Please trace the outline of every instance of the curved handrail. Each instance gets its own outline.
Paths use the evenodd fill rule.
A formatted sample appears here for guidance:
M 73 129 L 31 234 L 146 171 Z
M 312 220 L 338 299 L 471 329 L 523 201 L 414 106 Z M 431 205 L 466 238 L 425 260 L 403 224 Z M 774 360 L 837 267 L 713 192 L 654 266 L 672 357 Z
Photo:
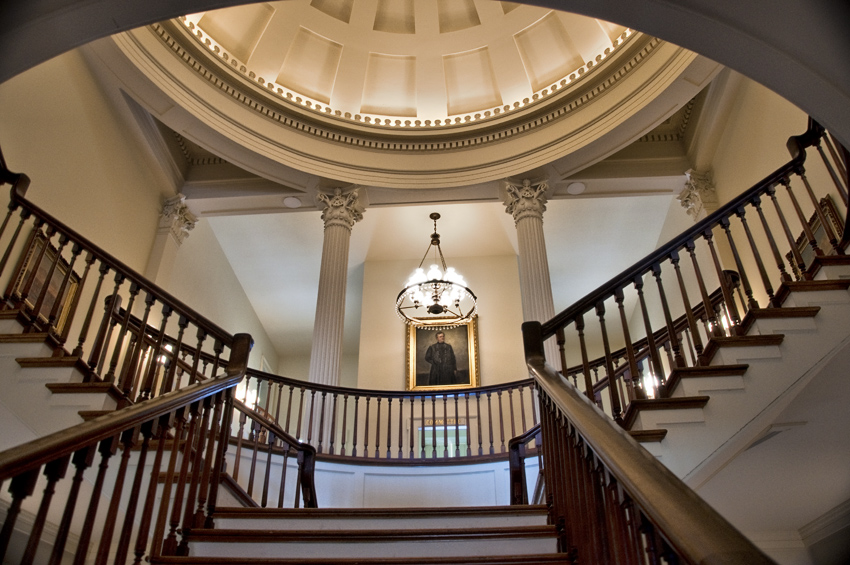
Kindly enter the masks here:
M 804 134 L 788 139 L 788 147 L 793 160 L 780 167 L 750 188 L 719 208 L 709 216 L 610 279 L 543 324 L 543 338 L 547 339 L 555 334 L 558 328 L 563 327 L 578 316 L 595 308 L 596 304 L 610 297 L 618 290 L 630 285 L 635 279 L 651 271 L 653 266 L 662 262 L 673 253 L 684 247 L 688 241 L 695 239 L 717 225 L 725 218 L 734 214 L 742 206 L 750 202 L 767 188 L 780 183 L 791 175 L 801 171 L 806 158 L 805 147 L 810 145 L 823 134 L 823 127 L 810 119 L 809 127 Z
M 527 454 L 527 446 L 531 441 L 535 441 L 539 445 L 541 438 L 541 427 L 539 423 L 524 433 L 510 440 L 508 445 L 509 459 L 510 493 L 510 505 L 521 505 L 528 504 L 528 496 L 526 486 L 526 477 L 524 459 Z
M 179 408 L 207 398 L 219 392 L 236 386 L 243 377 L 247 369 L 248 356 L 253 342 L 249 334 L 236 334 L 232 339 L 231 360 L 222 376 L 206 380 L 127 407 L 34 440 L 28 443 L 0 452 L 0 481 L 10 478 L 72 453 L 82 448 L 169 413 Z
M 13 184 L 10 194 L 9 210 L 14 210 L 20 207 L 28 211 L 31 215 L 52 225 L 59 232 L 66 235 L 79 244 L 96 259 L 110 265 L 113 269 L 129 275 L 140 288 L 146 292 L 156 295 L 157 299 L 189 319 L 193 323 L 203 328 L 226 345 L 230 344 L 231 334 L 168 292 L 149 281 L 139 273 L 80 234 L 32 202 L 25 198 L 26 186 L 19 184 Z M 4 178 L 0 177 L 3 182 L 10 182 Z
M 573 386 L 565 383 L 558 373 L 545 363 L 540 336 L 542 332 L 541 324 L 534 322 L 523 323 L 524 340 L 531 347 L 526 350 L 527 365 L 537 381 L 542 393 L 551 400 L 640 509 L 659 530 L 667 541 L 688 563 L 738 565 L 773 564 L 760 550 L 646 450 L 640 449 L 638 443 Z
M 279 439 L 298 453 L 299 473 L 299 482 L 305 508 L 318 508 L 315 486 L 315 471 L 316 449 L 311 445 L 302 442 L 289 434 L 274 422 L 258 411 L 251 408 L 238 399 L 234 399 L 233 404 L 235 409 L 250 417 L 273 433 Z

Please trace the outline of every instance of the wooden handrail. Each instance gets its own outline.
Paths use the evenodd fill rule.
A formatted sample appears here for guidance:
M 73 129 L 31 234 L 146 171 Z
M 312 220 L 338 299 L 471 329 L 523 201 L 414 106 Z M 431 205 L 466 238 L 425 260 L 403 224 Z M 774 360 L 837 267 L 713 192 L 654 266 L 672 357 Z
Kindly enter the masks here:
M 251 336 L 247 334 L 237 334 L 232 338 L 231 360 L 223 376 L 197 383 L 101 416 L 97 418 L 34 440 L 28 443 L 0 452 L 0 481 L 8 479 L 61 457 L 69 455 L 80 449 L 178 409 L 212 396 L 221 391 L 236 386 L 243 377 L 247 369 L 248 356 L 253 344 Z
M 10 194 L 10 209 L 22 208 L 30 212 L 33 216 L 50 224 L 59 232 L 66 235 L 79 244 L 96 259 L 110 265 L 114 270 L 119 271 L 129 276 L 144 291 L 155 295 L 157 299 L 188 318 L 190 322 L 203 328 L 215 338 L 220 340 L 226 345 L 230 345 L 231 334 L 178 299 L 168 292 L 149 281 L 136 271 L 80 234 L 33 203 L 25 198 L 26 189 L 19 185 L 13 185 Z
M 252 418 L 262 426 L 270 431 L 277 437 L 298 453 L 299 473 L 299 482 L 305 508 L 318 508 L 317 497 L 315 487 L 315 472 L 316 450 L 313 446 L 300 441 L 285 431 L 278 425 L 258 411 L 249 407 L 237 399 L 234 399 L 233 403 L 236 410 Z
M 805 148 L 822 135 L 824 129 L 816 122 L 810 119 L 809 129 L 803 134 L 789 139 L 788 146 L 792 154 L 792 160 L 779 168 L 729 202 L 721 206 L 713 213 L 687 230 L 610 279 L 543 324 L 543 338 L 547 339 L 555 334 L 557 329 L 564 326 L 581 314 L 593 310 L 598 303 L 613 295 L 615 291 L 631 284 L 637 276 L 642 276 L 651 271 L 653 266 L 662 262 L 674 252 L 682 248 L 689 241 L 695 239 L 721 222 L 768 188 L 779 184 L 793 174 L 801 170 L 806 158 Z
M 523 505 L 528 504 L 528 497 L 526 485 L 526 477 L 524 460 L 527 454 L 527 446 L 531 441 L 535 441 L 539 444 L 541 436 L 541 426 L 538 424 L 521 435 L 511 439 L 508 444 L 509 462 L 510 490 L 510 505 Z
M 528 367 L 546 396 L 552 400 L 576 431 L 638 507 L 660 531 L 667 541 L 687 563 L 701 564 L 750 565 L 774 563 L 753 544 L 654 457 L 638 445 L 627 433 L 602 413 L 597 406 L 571 386 L 564 384 L 559 374 L 546 364 L 542 344 L 543 330 L 538 322 L 523 323 L 523 333 Z

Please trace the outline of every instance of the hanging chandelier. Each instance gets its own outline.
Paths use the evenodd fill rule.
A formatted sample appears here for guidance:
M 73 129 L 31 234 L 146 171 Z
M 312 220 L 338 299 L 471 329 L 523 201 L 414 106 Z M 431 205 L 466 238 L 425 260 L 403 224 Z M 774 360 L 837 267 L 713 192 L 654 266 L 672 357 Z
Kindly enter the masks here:
M 447 329 L 469 321 L 477 314 L 477 299 L 473 292 L 467 287 L 464 278 L 451 267 L 447 267 L 440 245 L 440 236 L 437 232 L 437 221 L 441 215 L 437 213 L 433 213 L 429 216 L 434 222 L 434 231 L 422 260 L 397 297 L 396 310 L 400 318 L 407 324 L 435 329 Z M 422 267 L 433 247 L 434 259 L 427 272 Z M 438 255 L 440 264 L 436 263 Z

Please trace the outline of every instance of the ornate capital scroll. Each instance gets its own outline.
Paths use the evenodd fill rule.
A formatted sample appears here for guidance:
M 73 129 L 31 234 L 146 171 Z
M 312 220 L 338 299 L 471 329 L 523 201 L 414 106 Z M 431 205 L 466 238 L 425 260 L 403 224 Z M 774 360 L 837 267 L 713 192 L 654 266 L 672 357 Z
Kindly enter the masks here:
M 179 246 L 183 242 L 197 223 L 198 219 L 189 209 L 185 202 L 186 198 L 183 194 L 179 194 L 174 197 L 165 200 L 160 219 L 160 229 L 169 231 Z
M 511 214 L 516 222 L 527 217 L 534 217 L 538 218 L 542 221 L 543 213 L 545 212 L 547 199 L 545 193 L 548 186 L 544 181 L 533 185 L 530 180 L 525 179 L 520 187 L 506 182 L 507 195 L 507 199 L 505 203 L 507 213 Z
M 702 173 L 690 168 L 685 174 L 687 178 L 684 189 L 677 198 L 686 211 L 695 221 L 700 218 L 700 214 L 704 209 L 707 215 L 716 209 L 718 203 L 716 191 L 710 171 Z
M 362 209 L 358 200 L 358 189 L 352 190 L 344 194 L 341 189 L 337 188 L 332 195 L 324 193 L 318 193 L 317 198 L 325 207 L 321 216 L 326 229 L 330 226 L 335 225 L 341 226 L 346 228 L 350 231 L 354 224 L 363 218 Z

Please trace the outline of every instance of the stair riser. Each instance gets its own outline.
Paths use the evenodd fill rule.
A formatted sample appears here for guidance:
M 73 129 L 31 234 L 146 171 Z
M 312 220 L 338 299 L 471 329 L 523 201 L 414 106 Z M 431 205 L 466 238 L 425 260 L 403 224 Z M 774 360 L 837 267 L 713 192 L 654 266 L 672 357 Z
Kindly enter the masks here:
M 523 539 L 519 538 L 504 538 L 497 540 L 489 539 L 456 541 L 436 540 L 432 541 L 366 542 L 248 542 L 242 543 L 232 540 L 225 542 L 190 542 L 190 555 L 204 557 L 233 557 L 256 558 L 266 557 L 307 558 L 381 558 L 394 557 L 405 558 L 428 557 L 454 557 L 488 555 L 528 555 L 557 552 L 556 540 L 552 538 Z
M 711 364 L 723 365 L 744 364 L 756 362 L 760 360 L 773 359 L 781 358 L 780 346 L 767 346 L 720 347 Z
M 704 408 L 688 408 L 686 409 L 650 410 L 642 410 L 637 417 L 632 429 L 637 430 L 664 428 L 668 428 L 679 425 L 704 424 L 705 421 Z
M 682 378 L 671 395 L 672 398 L 705 395 L 711 395 L 712 392 L 721 391 L 744 390 L 745 386 L 744 377 L 739 375 L 732 376 L 720 376 L 700 377 Z
M 217 528 L 226 529 L 255 530 L 261 529 L 286 531 L 293 530 L 327 531 L 340 530 L 381 530 L 385 529 L 406 530 L 431 529 L 444 528 L 454 530 L 469 528 L 531 526 L 546 526 L 546 514 L 532 516 L 438 516 L 419 518 L 368 518 L 346 517 L 306 519 L 292 518 L 217 518 L 215 523 Z
M 810 332 L 814 332 L 818 329 L 815 317 L 805 317 L 803 318 L 792 318 L 760 319 L 756 320 L 747 335 L 761 335 L 784 334 L 788 335 L 797 333 Z

